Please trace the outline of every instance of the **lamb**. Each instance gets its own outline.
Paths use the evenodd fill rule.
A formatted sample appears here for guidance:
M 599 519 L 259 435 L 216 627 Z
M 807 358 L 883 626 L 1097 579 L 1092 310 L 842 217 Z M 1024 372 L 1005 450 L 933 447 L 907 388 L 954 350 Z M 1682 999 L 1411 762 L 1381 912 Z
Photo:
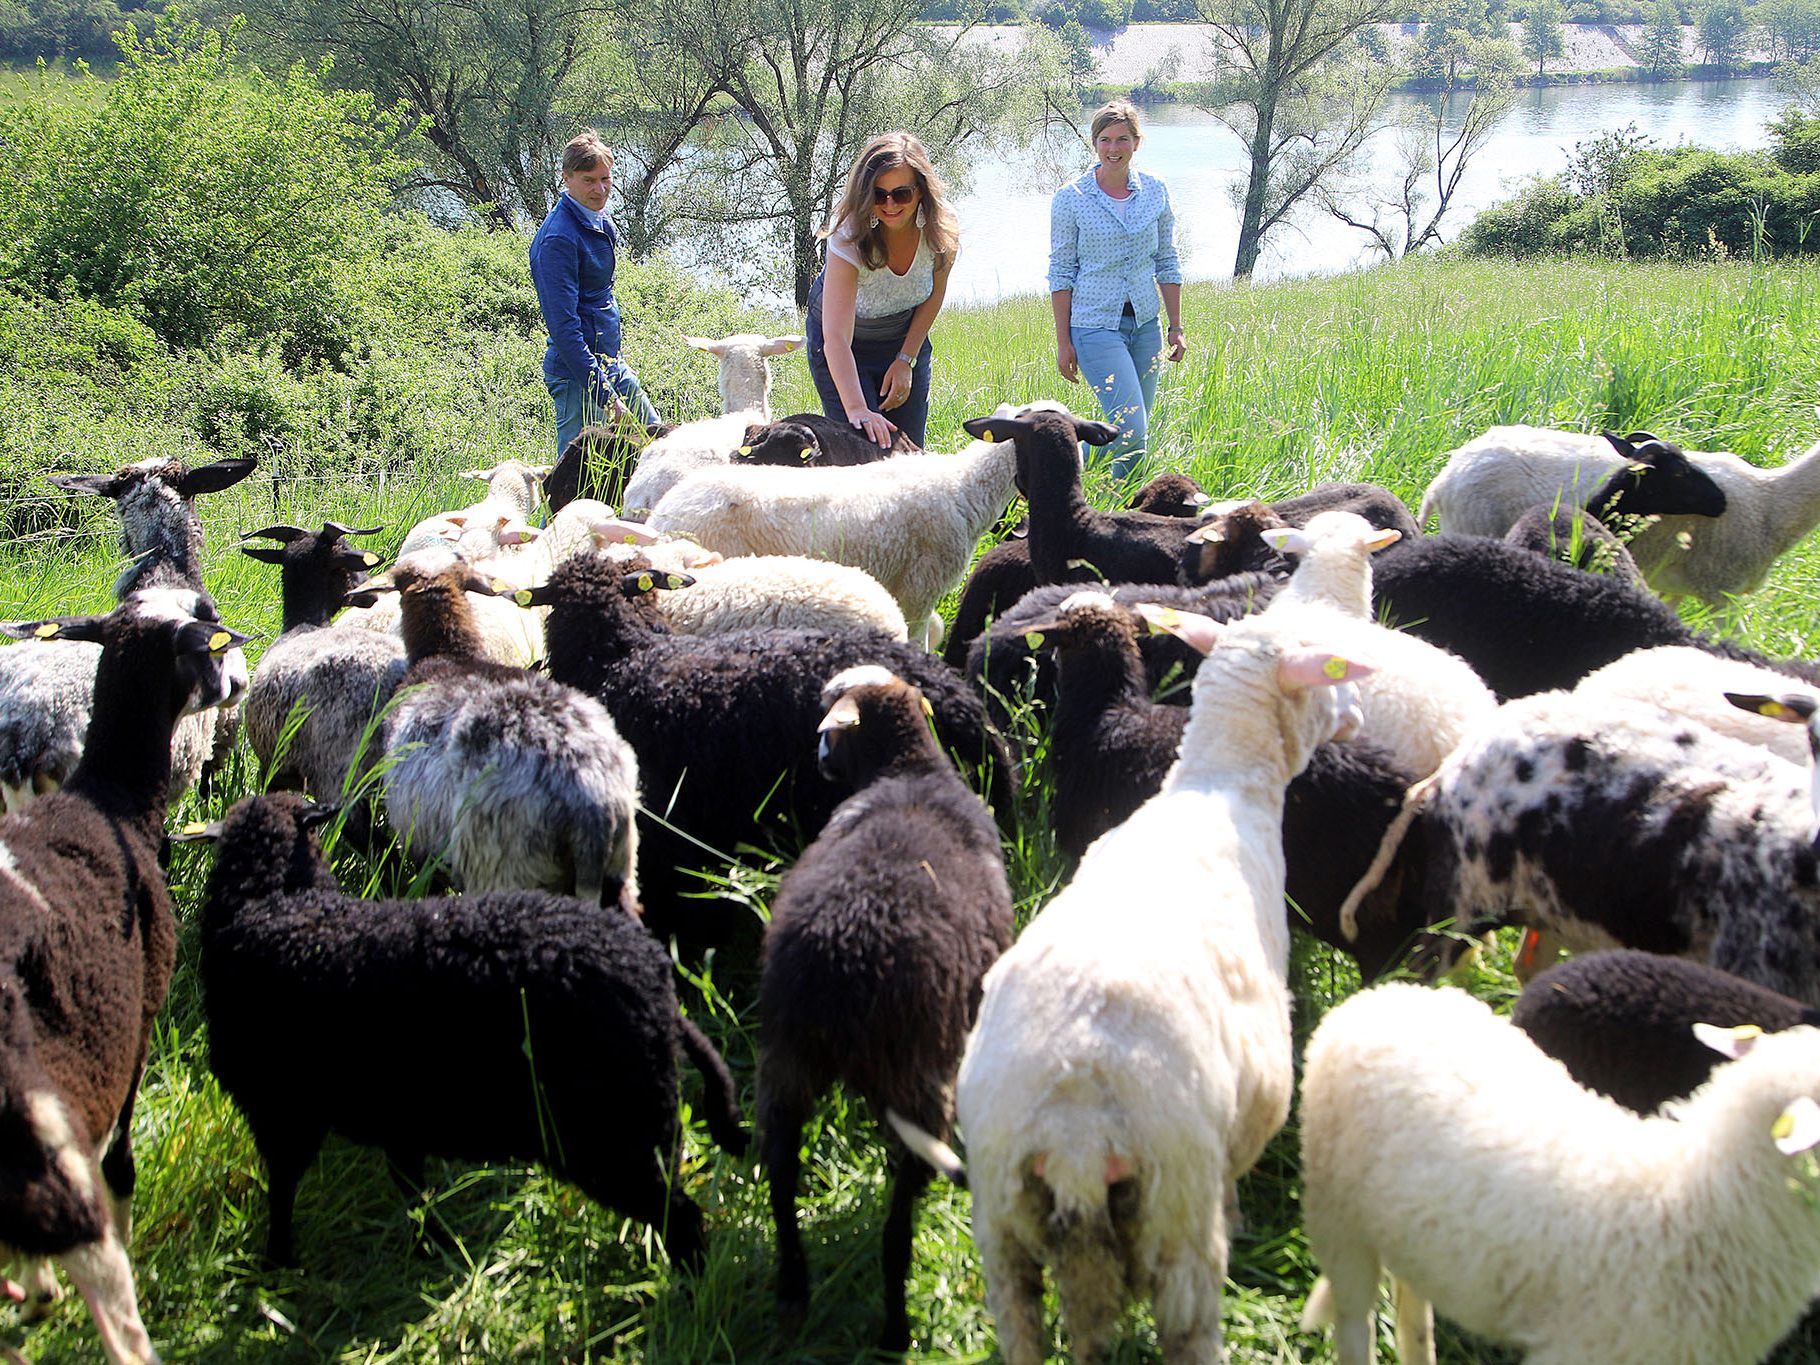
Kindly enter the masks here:
M 677 424 L 653 424 L 640 429 L 623 420 L 616 426 L 590 424 L 583 427 L 560 454 L 556 464 L 542 482 L 547 505 L 552 516 L 580 497 L 617 505 L 622 500 L 626 482 L 644 444 L 674 430 Z M 643 440 L 636 440 L 632 434 L 636 430 Z
M 683 423 L 646 445 L 624 490 L 624 509 L 636 514 L 648 513 L 675 484 L 691 473 L 728 464 L 750 425 L 771 421 L 769 358 L 795 350 L 805 339 L 797 334 L 769 338 L 753 334 L 736 334 L 719 340 L 684 337 L 689 346 L 715 354 L 720 362 L 718 385 L 722 416 Z
M 692 475 L 667 492 L 649 519 L 653 530 L 685 535 L 725 555 L 798 554 L 831 559 L 864 569 L 885 586 L 900 605 L 912 636 L 936 647 L 943 627 L 934 605 L 963 576 L 979 537 L 994 523 L 1013 491 L 1015 455 L 1011 444 L 976 440 L 958 455 L 904 455 L 863 466 L 798 470 L 761 467 L 706 470 Z
M 598 901 L 616 883 L 634 884 L 639 763 L 600 702 L 547 677 L 487 661 L 468 603 L 470 594 L 491 592 L 490 585 L 452 552 L 424 551 L 369 580 L 358 593 L 398 592 L 409 666 L 384 721 L 384 802 L 388 820 L 419 858 L 440 858 L 457 884 L 470 891 L 531 887 Z
M 1264 539 L 1278 551 L 1300 559 L 1286 587 L 1272 602 L 1273 611 L 1305 610 L 1340 619 L 1323 622 L 1321 636 L 1335 647 L 1371 656 L 1376 668 L 1361 690 L 1365 721 L 1361 734 L 1386 748 L 1400 764 L 1421 777 L 1431 773 L 1470 729 L 1496 712 L 1497 699 L 1467 664 L 1415 635 L 1385 629 L 1371 620 L 1371 553 L 1399 539 L 1398 531 L 1377 529 L 1354 513 L 1338 511 L 1318 513 L 1304 528 L 1264 531 Z
M 1382 530 L 1396 530 L 1405 542 L 1419 537 L 1420 529 L 1406 505 L 1390 491 L 1371 483 L 1323 483 L 1302 494 L 1269 504 L 1255 500 L 1235 500 L 1210 505 L 1201 512 L 1202 524 L 1190 537 L 1182 558 L 1181 575 L 1185 582 L 1203 582 L 1244 572 L 1266 572 L 1286 576 L 1294 566 L 1262 539 L 1262 531 L 1286 527 L 1305 527 L 1312 518 L 1325 512 L 1350 511 Z
M 702 1213 L 681 1187 L 676 1055 L 680 1047 L 705 1078 L 708 1131 L 726 1152 L 744 1152 L 735 1084 L 714 1047 L 678 1010 L 670 961 L 632 916 L 547 892 L 507 891 L 448 898 L 370 901 L 343 894 L 321 857 L 313 827 L 328 814 L 292 794 L 244 799 L 214 830 L 219 846 L 201 910 L 201 963 L 211 1068 L 246 1119 L 268 1173 L 270 1218 L 267 1253 L 276 1263 L 294 1262 L 293 1212 L 297 1187 L 329 1132 L 384 1148 L 402 1182 L 421 1188 L 429 1154 L 471 1161 L 535 1161 L 600 1203 L 653 1225 L 674 1261 L 694 1268 L 703 1258 Z M 630 883 L 616 879 L 608 898 L 629 912 Z
M 1639 1113 L 1653 1113 L 1669 1100 L 1684 1098 L 1706 1082 L 1722 1057 L 1696 1038 L 1692 1027 L 1699 1022 L 1726 1028 L 1754 1026 L 1773 1033 L 1800 1025 L 1820 1026 L 1820 1010 L 1701 963 L 1633 950 L 1614 950 L 1584 954 L 1549 968 L 1527 983 L 1509 1018 L 1543 1051 L 1564 1065 L 1577 1083 Z
M 1711 517 L 1664 516 L 1628 543 L 1650 586 L 1672 599 L 1693 595 L 1721 607 L 1730 595 L 1747 593 L 1760 586 L 1775 559 L 1820 523 L 1820 444 L 1784 466 L 1765 471 L 1728 452 L 1685 452 L 1692 465 L 1707 475 L 1723 494 L 1724 513 Z M 1512 425 L 1495 428 L 1454 451 L 1423 497 L 1420 521 L 1437 514 L 1444 531 L 1500 535 L 1530 506 L 1585 502 L 1585 494 L 1631 456 L 1632 443 L 1656 439 L 1640 432 L 1623 439 Z
M 1267 612 L 1226 627 L 1199 673 L 1181 755 L 1157 796 L 1088 849 L 1072 882 L 1037 917 L 987 975 L 984 997 L 958 1076 L 958 1114 L 968 1141 L 974 1224 L 1006 1365 L 1029 1365 L 1044 1358 L 1041 1266 L 1051 1263 L 1078 1359 L 1098 1359 L 1108 1348 L 1130 1294 L 1150 1295 L 1165 1359 L 1219 1359 L 1221 1291 L 1237 1182 L 1286 1119 L 1293 1082 L 1281 828 L 1284 789 L 1318 744 L 1343 732 L 1357 710 L 1346 676 L 1366 671 L 1297 635 L 1308 614 Z
M 1800 679 L 1820 682 L 1820 672 L 1800 661 L 1771 661 L 1731 643 L 1698 634 L 1659 598 L 1604 575 L 1593 575 L 1487 537 L 1449 534 L 1393 546 L 1373 562 L 1374 609 L 1385 624 L 1401 627 L 1463 658 L 1502 699 L 1573 686 L 1586 675 L 1635 649 L 1686 644 L 1721 656 L 1753 662 Z
M 60 786 L 77 764 L 88 727 L 99 648 L 92 643 L 59 639 L 29 641 L 0 652 L 0 813 L 20 811 L 30 801 Z M 121 525 L 121 551 L 130 559 L 114 586 L 117 601 L 144 587 L 167 586 L 207 594 L 202 578 L 203 529 L 193 507 L 193 498 L 232 487 L 255 469 L 251 458 L 223 460 L 189 469 L 177 461 L 156 456 L 125 467 L 112 475 L 53 475 L 49 481 L 65 491 L 110 498 L 117 502 Z M 234 705 L 185 715 L 174 730 L 171 800 L 194 785 L 230 750 L 237 727 Z M 226 659 L 241 692 L 247 685 L 247 661 L 237 648 Z
M 1030 561 L 1027 524 L 980 557 L 966 580 L 944 642 L 943 657 L 952 667 L 964 668 L 969 647 L 985 630 L 991 620 L 1039 584 Z M 1177 518 L 1195 518 L 1209 499 L 1191 479 L 1175 472 L 1156 475 L 1133 496 L 1130 510 Z
M 1082 590 L 1062 601 L 1053 617 L 1031 627 L 1058 656 L 1057 699 L 1048 730 L 1050 818 L 1059 851 L 1076 862 L 1097 837 L 1122 823 L 1158 790 L 1176 757 L 1189 714 L 1185 708 L 1151 701 L 1133 615 L 1102 591 Z M 1368 979 L 1396 962 L 1421 927 L 1394 919 L 1394 889 L 1380 888 L 1366 909 L 1358 942 L 1346 938 L 1339 930 L 1339 907 L 1370 865 L 1415 776 L 1376 745 L 1358 739 L 1320 745 L 1287 789 L 1282 833 L 1291 924 L 1305 925 L 1319 939 L 1354 955 Z M 1202 618 L 1145 608 L 1170 631 Z
M 979 1002 L 981 978 L 1013 938 L 1013 906 L 997 831 L 990 816 L 934 740 L 920 692 L 877 666 L 863 666 L 838 673 L 823 691 L 831 704 L 819 727 L 821 767 L 853 790 L 779 885 L 766 931 L 760 997 L 759 1128 L 780 1252 L 777 1293 L 780 1314 L 793 1331 L 806 1312 L 810 1280 L 795 1213 L 802 1133 L 820 1097 L 837 1081 L 865 1099 L 877 1117 L 898 1114 L 939 1137 L 951 1127 L 953 1079 Z M 880 1349 L 901 1354 L 911 1343 L 905 1296 L 916 1199 L 932 1175 L 923 1161 L 898 1156 L 883 1239 L 885 1314 Z
M 919 454 L 923 451 L 901 431 L 895 432 L 890 448 L 883 448 L 845 421 L 814 413 L 798 413 L 766 423 L 753 423 L 744 431 L 742 444 L 733 452 L 732 463 L 779 465 L 791 467 L 823 467 L 866 464 L 897 454 Z
M 1424 827 L 1423 867 L 1406 881 L 1417 902 L 1408 913 L 1421 922 L 1504 923 L 1526 926 L 1572 950 L 1624 946 L 1695 958 L 1810 1004 L 1820 1004 L 1820 881 L 1812 835 L 1816 809 L 1808 771 L 1655 707 L 1609 698 L 1550 693 L 1509 702 L 1464 740 L 1428 783 L 1412 793 L 1405 813 Z M 1734 701 L 1791 721 L 1811 724 L 1817 695 L 1810 690 Z
M 1461 991 L 1392 983 L 1357 994 L 1327 1014 L 1307 1048 L 1302 1101 L 1303 1206 L 1310 1245 L 1324 1272 L 1309 1301 L 1304 1327 L 1333 1324 L 1340 1365 L 1368 1365 L 1376 1353 L 1372 1317 L 1382 1268 L 1395 1277 L 1399 1360 L 1433 1364 L 1435 1308 L 1477 1335 L 1517 1348 L 1528 1365 L 1597 1361 L 1620 1365 L 1745 1365 L 1762 1359 L 1798 1318 L 1820 1273 L 1820 1206 L 1814 1162 L 1802 1156 L 1820 1137 L 1820 1032 L 1808 1027 L 1746 1038 L 1706 1031 L 1739 1060 L 1719 1068 L 1706 1086 L 1659 1117 L 1641 1117 L 1581 1087 L 1507 1021 Z
M 521 601 L 549 607 L 550 677 L 603 701 L 637 754 L 646 800 L 641 814 L 642 876 L 647 923 L 659 937 L 678 936 L 687 952 L 737 943 L 758 927 L 744 905 L 678 898 L 705 889 L 698 868 L 719 875 L 740 845 L 790 849 L 821 830 L 838 799 L 835 788 L 815 772 L 805 740 L 823 717 L 820 690 L 829 676 L 854 665 L 876 663 L 920 689 L 933 706 L 936 733 L 1001 812 L 1009 811 L 1009 757 L 986 721 L 983 705 L 961 678 L 922 650 L 869 631 L 746 630 L 702 637 L 671 634 L 648 601 L 665 580 L 687 587 L 687 579 L 616 564 L 601 556 L 579 556 L 560 566 L 548 584 L 520 596 Z
M 379 562 L 378 555 L 350 544 L 349 537 L 374 534 L 383 528 L 354 529 L 327 521 L 319 533 L 279 524 L 243 534 L 243 541 L 270 537 L 278 547 L 242 544 L 242 551 L 255 560 L 280 566 L 283 597 L 283 634 L 266 649 L 249 687 L 245 705 L 247 738 L 274 786 L 298 785 L 322 799 L 337 800 L 346 794 L 375 713 L 390 699 L 404 677 L 407 661 L 402 639 L 368 630 L 332 627 L 330 619 Z M 286 727 L 299 703 L 308 710 L 280 755 Z
M 244 683 L 225 657 L 248 638 L 221 626 L 207 597 L 188 588 L 150 587 L 131 593 L 107 616 L 6 624 L 12 637 L 82 639 L 100 645 L 86 748 L 61 789 L 0 821 L 0 920 L 8 946 L 0 979 L 0 1127 L 5 1155 L 0 1183 L 0 1243 L 30 1260 L 24 1279 L 42 1308 L 57 1292 L 44 1258 L 61 1263 L 86 1300 L 112 1365 L 154 1365 L 158 1358 L 138 1313 L 128 1247 L 136 1171 L 131 1147 L 134 1098 L 174 963 L 176 934 L 159 854 L 170 780 L 172 730 L 180 713 L 233 701 Z

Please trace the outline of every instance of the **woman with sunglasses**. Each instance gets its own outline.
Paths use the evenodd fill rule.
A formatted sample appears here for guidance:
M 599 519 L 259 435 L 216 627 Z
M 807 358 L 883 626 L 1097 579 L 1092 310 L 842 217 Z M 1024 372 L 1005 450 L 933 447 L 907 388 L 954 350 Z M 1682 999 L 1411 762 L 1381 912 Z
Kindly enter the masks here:
M 1159 298 L 1168 315 L 1167 356 L 1178 363 L 1186 353 L 1180 311 L 1180 268 L 1173 237 L 1174 221 L 1168 189 L 1156 175 L 1139 175 L 1130 165 L 1141 140 L 1138 111 L 1130 102 L 1118 99 L 1097 110 L 1089 126 L 1098 164 L 1057 192 L 1052 201 L 1049 282 L 1056 330 L 1058 371 L 1072 384 L 1086 374 L 1107 420 L 1120 428 L 1120 436 L 1106 449 L 1114 476 L 1123 481 L 1145 453 L 1165 337 L 1158 331 Z
M 809 367 L 827 416 L 847 421 L 884 449 L 892 446 L 894 429 L 921 448 L 925 441 L 931 361 L 928 333 L 940 309 L 958 246 L 958 226 L 927 152 L 915 135 L 890 131 L 875 137 L 860 152 L 826 234 L 826 264 L 810 290 L 807 325 Z

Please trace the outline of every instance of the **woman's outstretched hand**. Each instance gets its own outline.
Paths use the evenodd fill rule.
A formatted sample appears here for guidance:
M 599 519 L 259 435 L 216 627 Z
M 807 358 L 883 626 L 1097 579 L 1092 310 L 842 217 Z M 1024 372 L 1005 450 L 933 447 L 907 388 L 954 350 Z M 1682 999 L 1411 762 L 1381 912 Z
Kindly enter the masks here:
M 868 410 L 859 415 L 848 414 L 848 420 L 850 424 L 864 433 L 867 438 L 886 450 L 891 447 L 896 427 L 879 412 Z

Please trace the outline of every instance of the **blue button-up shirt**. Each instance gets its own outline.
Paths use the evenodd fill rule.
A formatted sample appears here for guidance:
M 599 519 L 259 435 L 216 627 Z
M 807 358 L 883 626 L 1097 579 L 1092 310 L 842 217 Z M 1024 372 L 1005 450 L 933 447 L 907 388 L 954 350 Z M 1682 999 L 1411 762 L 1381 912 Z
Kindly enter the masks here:
M 1180 284 L 1182 276 L 1174 243 L 1174 217 L 1167 187 L 1159 177 L 1130 172 L 1131 195 L 1122 205 L 1123 217 L 1095 180 L 1097 166 L 1058 190 L 1052 200 L 1049 290 L 1072 290 L 1071 326 L 1086 328 L 1118 327 L 1127 302 L 1141 324 L 1159 315 L 1158 284 Z
M 610 216 L 594 215 L 564 192 L 536 232 L 529 248 L 530 272 L 550 338 L 544 365 L 546 375 L 588 385 L 593 401 L 610 407 L 612 386 L 602 357 L 618 357 L 621 347 L 621 320 L 614 293 L 617 238 Z

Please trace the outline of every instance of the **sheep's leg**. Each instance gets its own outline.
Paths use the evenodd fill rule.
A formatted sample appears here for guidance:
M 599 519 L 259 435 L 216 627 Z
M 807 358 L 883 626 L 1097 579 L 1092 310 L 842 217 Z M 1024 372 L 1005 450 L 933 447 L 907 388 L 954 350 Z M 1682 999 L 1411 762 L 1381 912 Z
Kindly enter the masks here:
M 933 1178 L 933 1170 L 917 1156 L 906 1153 L 896 1163 L 889 1210 L 883 1232 L 883 1267 L 885 1318 L 880 1340 L 880 1350 L 895 1353 L 907 1352 L 911 1342 L 906 1302 L 906 1284 L 910 1269 L 916 1202 Z
M 19 1278 L 25 1290 L 25 1298 L 19 1314 L 22 1322 L 33 1323 L 44 1319 L 63 1294 L 50 1261 L 41 1257 L 32 1257 L 25 1261 Z
M 125 1251 L 110 1228 L 106 1227 L 100 1240 L 74 1249 L 59 1259 L 88 1305 L 110 1365 L 158 1365 L 159 1359 L 138 1312 L 132 1269 Z
M 1224 1358 L 1221 1319 L 1223 1282 L 1229 1247 L 1225 1210 L 1237 1207 L 1236 1185 L 1227 1180 L 1221 1192 L 1221 1204 L 1207 1211 L 1207 1222 L 1176 1241 L 1144 1248 L 1155 1270 L 1153 1308 L 1162 1355 L 1166 1361 L 1183 1365 L 1215 1365 Z
M 1393 1301 L 1396 1314 L 1396 1338 L 1400 1365 L 1436 1365 L 1436 1351 L 1432 1305 L 1400 1277 L 1393 1277 Z
M 807 1108 L 793 1097 L 785 1098 L 772 1093 L 764 1095 L 759 1120 L 761 1131 L 761 1158 L 766 1169 L 771 1208 L 777 1235 L 778 1259 L 776 1295 L 780 1329 L 791 1335 L 799 1331 L 806 1316 L 809 1297 L 808 1267 L 800 1236 L 796 1204 L 800 1167 L 800 1146 Z
M 1310 1241 L 1325 1275 L 1311 1298 L 1304 1327 L 1313 1329 L 1320 1314 L 1325 1313 L 1333 1322 L 1335 1354 L 1339 1365 L 1373 1365 L 1375 1358 L 1375 1310 L 1381 1267 L 1375 1254 L 1367 1251 L 1335 1255 L 1316 1237 Z
M 979 1223 L 976 1210 L 975 1232 L 987 1281 L 987 1303 L 997 1325 L 998 1345 L 1004 1365 L 1041 1365 L 1047 1355 L 1043 1316 L 1043 1282 L 1041 1265 L 1010 1237 L 988 1233 Z
M 386 1153 L 390 1177 L 411 1208 L 423 1207 L 423 1241 L 450 1252 L 456 1251 L 456 1238 L 429 1203 L 424 1153 L 388 1148 Z
M 321 1127 L 305 1127 L 274 1137 L 254 1124 L 255 1141 L 266 1160 L 268 1176 L 269 1227 L 267 1249 L 267 1259 L 278 1265 L 294 1265 L 296 1261 L 294 1245 L 294 1209 L 296 1193 L 303 1175 L 315 1158 L 325 1134 Z
M 122 1247 L 130 1247 L 132 1232 L 131 1200 L 136 1187 L 136 1165 L 131 1146 L 131 1126 L 136 1095 L 143 1072 L 142 1064 L 135 1071 L 120 1113 L 115 1122 L 112 1138 L 100 1162 L 100 1169 L 110 1196 L 110 1211 L 116 1232 Z

